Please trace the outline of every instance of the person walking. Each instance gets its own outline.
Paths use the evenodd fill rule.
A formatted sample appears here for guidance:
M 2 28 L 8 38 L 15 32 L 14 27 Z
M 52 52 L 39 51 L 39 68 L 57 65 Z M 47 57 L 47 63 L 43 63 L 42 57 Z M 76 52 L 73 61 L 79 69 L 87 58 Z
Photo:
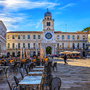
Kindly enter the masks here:
M 67 59 L 67 55 L 65 53 L 64 58 L 64 63 L 65 61 L 64 65 L 69 63 L 66 62 Z

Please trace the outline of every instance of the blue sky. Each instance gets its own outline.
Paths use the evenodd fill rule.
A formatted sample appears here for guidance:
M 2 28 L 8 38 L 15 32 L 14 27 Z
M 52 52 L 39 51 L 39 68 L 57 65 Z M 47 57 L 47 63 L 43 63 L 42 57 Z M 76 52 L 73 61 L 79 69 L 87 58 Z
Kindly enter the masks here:
M 69 32 L 73 32 L 80 31 L 89 26 L 90 26 L 90 0 L 0 0 L 0 21 L 1 19 L 4 23 L 7 29 L 7 31 L 42 31 L 42 20 L 44 17 L 45 12 L 47 12 L 47 8 L 48 8 L 52 15 L 52 17 L 55 21 L 54 23 L 54 27 L 55 31 L 60 31 L 65 32 L 65 31 Z

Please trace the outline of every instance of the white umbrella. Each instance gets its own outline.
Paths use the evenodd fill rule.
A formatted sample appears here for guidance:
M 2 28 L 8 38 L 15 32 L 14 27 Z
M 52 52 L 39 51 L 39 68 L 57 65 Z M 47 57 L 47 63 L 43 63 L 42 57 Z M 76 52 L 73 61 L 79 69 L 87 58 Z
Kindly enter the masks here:
M 71 52 L 74 54 L 79 54 L 81 52 L 75 51 Z

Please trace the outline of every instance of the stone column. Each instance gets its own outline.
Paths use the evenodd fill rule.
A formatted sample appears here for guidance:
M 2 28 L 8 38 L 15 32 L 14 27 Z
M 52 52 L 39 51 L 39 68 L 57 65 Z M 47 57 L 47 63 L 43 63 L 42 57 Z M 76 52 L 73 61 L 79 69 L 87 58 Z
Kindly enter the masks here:
M 23 47 L 23 57 L 25 60 L 25 49 Z
M 22 49 L 20 49 L 20 59 L 22 59 Z

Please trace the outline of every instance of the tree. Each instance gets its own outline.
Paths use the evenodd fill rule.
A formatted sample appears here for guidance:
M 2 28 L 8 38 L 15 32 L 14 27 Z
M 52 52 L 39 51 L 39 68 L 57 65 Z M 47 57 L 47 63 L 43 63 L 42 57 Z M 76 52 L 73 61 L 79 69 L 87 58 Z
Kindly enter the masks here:
M 86 28 L 85 28 L 81 31 L 86 32 L 90 33 L 90 26 Z
M 51 54 L 51 47 L 47 47 L 46 50 L 46 54 Z

